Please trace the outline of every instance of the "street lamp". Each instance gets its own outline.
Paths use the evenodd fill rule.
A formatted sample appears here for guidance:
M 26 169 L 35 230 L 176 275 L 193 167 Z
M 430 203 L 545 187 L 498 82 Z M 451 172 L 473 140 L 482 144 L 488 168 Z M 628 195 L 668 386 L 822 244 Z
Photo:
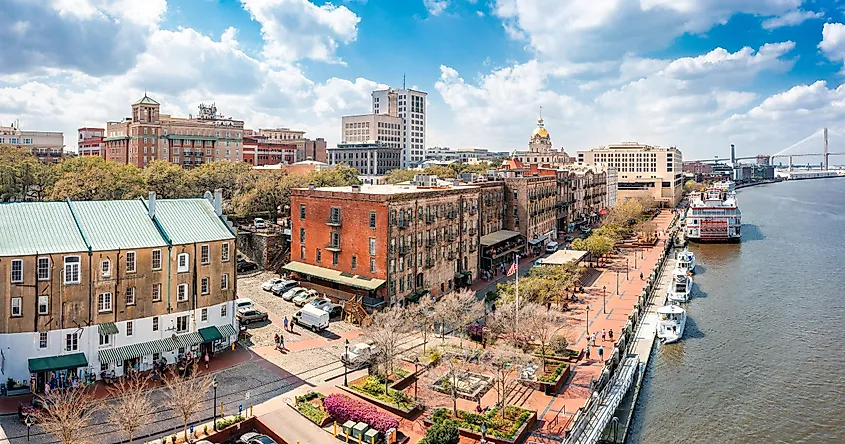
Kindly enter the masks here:
M 626 280 L 629 280 L 629 258 L 626 257 Z
M 414 363 L 415 367 L 415 373 L 414 378 L 415 376 L 414 383 L 414 399 L 417 400 L 417 390 L 418 370 L 419 361 L 418 357 L 415 357 Z
M 587 305 L 586 308 L 586 333 L 588 337 L 589 335 L 589 315 L 590 305 Z
M 347 366 L 348 358 L 348 354 L 349 340 L 345 338 L 345 352 L 343 361 L 344 367 L 344 387 L 348 387 L 347 375 L 348 371 Z
M 218 382 L 214 376 L 212 382 L 214 400 L 213 401 L 213 427 L 214 431 L 217 431 L 217 420 L 216 422 L 217 414 L 217 392 Z
M 617 268 L 616 273 L 616 295 L 619 295 L 619 271 Z
M 606 286 L 603 286 L 603 313 L 607 314 L 606 313 Z

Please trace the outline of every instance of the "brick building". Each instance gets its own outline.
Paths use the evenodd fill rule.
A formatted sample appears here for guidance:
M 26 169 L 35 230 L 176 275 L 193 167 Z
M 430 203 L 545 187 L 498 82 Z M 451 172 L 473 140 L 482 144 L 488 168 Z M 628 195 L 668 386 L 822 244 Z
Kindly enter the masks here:
M 57 163 L 68 155 L 64 150 L 64 137 L 62 132 L 21 130 L 18 126 L 14 125 L 8 127 L 0 126 L 0 146 L 7 145 L 16 146 L 28 149 L 40 162 L 50 164 Z
M 78 129 L 77 148 L 77 152 L 79 156 L 95 156 L 104 157 L 104 143 L 103 141 L 105 129 L 99 128 L 84 127 Z
M 259 129 L 257 135 L 265 137 L 266 142 L 272 144 L 292 144 L 296 146 L 295 156 L 293 162 L 297 162 L 311 160 L 325 163 L 327 160 L 327 144 L 324 138 L 309 139 L 305 137 L 305 131 L 296 130 L 292 130 L 288 128 L 275 128 L 271 129 Z
M 243 161 L 253 166 L 259 166 L 285 164 L 291 164 L 295 162 L 297 148 L 295 142 L 284 143 L 276 142 L 270 143 L 267 136 L 255 135 L 245 135 L 243 143 Z

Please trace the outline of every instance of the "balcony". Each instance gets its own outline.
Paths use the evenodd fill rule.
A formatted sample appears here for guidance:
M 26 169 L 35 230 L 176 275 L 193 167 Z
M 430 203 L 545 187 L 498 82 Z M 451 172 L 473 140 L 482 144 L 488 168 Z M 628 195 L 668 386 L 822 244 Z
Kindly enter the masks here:
M 447 253 L 447 259 L 450 260 L 454 260 L 455 258 L 455 253 L 452 251 L 451 251 Z
M 434 266 L 434 260 L 430 259 L 426 259 L 425 264 L 425 268 L 433 268 Z
M 470 228 L 468 231 L 468 234 L 471 236 L 475 236 L 477 232 L 478 231 L 474 228 Z
M 477 251 L 477 246 L 475 245 L 470 245 L 469 250 L 470 253 L 475 253 L 473 252 Z
M 456 219 L 457 217 L 457 212 L 454 211 L 446 213 L 446 217 L 449 219 Z
M 469 214 L 471 215 L 475 215 L 478 211 L 477 207 L 471 207 L 469 210 Z
M 400 245 L 399 248 L 399 254 L 402 256 L 408 255 L 410 251 L 410 247 L 406 245 Z
M 435 239 L 431 238 L 427 238 L 425 242 L 426 247 L 434 247 L 436 243 Z
M 330 216 L 330 217 L 326 219 L 326 223 L 328 226 L 339 227 L 342 225 L 342 220 L 340 216 Z
M 405 229 L 409 227 L 410 223 L 410 221 L 405 219 L 399 219 L 397 222 L 397 226 L 401 229 Z
M 341 251 L 341 247 L 339 243 L 329 243 L 325 245 L 325 249 L 328 251 L 335 252 L 339 252 Z
M 435 219 L 435 216 L 431 214 L 427 214 L 425 217 L 425 221 L 427 224 L 431 224 L 434 223 Z
M 454 233 L 449 233 L 448 235 L 447 233 L 446 239 L 450 242 L 451 242 L 455 241 L 456 237 Z

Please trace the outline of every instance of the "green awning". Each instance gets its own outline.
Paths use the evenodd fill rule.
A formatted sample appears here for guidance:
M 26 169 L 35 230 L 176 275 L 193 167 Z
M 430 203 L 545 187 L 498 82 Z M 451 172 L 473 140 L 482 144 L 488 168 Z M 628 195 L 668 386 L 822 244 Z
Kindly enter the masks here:
M 198 332 L 195 332 L 176 336 L 176 346 L 181 347 L 188 347 L 199 344 L 204 343 L 202 335 Z
M 32 358 L 28 360 L 28 364 L 30 372 L 34 373 L 59 370 L 80 368 L 81 367 L 87 367 L 88 361 L 83 353 L 76 353 L 74 354 L 37 358 Z
M 222 337 L 228 337 L 235 336 L 238 334 L 234 327 L 230 324 L 225 324 L 227 325 L 219 326 L 217 327 Z
M 512 238 L 520 235 L 521 233 L 513 231 L 507 230 L 501 230 L 486 235 L 481 237 L 479 243 L 483 246 L 491 246 L 501 242 Z
M 118 334 L 118 329 L 115 324 L 111 322 L 106 322 L 108 323 L 98 324 L 99 330 L 99 334 L 105 336 Z
M 213 342 L 213 341 L 222 339 L 222 336 L 220 332 L 217 328 L 212 326 L 213 327 L 208 327 L 202 328 L 198 331 L 202 338 L 204 343 Z
M 101 363 L 123 363 L 125 360 L 132 359 L 172 350 L 172 341 L 164 340 L 155 340 L 142 343 L 134 344 L 118 347 L 102 349 L 98 351 L 98 357 Z
M 303 275 L 315 277 L 332 282 L 352 287 L 371 291 L 375 290 L 385 283 L 385 280 L 376 279 L 316 266 L 298 262 L 291 262 L 283 267 L 283 269 Z

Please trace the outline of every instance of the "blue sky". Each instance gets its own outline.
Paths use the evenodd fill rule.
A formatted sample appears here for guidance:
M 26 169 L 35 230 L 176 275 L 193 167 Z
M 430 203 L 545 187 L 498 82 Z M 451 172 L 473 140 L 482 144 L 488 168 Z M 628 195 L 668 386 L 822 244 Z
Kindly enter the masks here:
M 216 101 L 222 113 L 244 119 L 249 127 L 296 127 L 336 144 L 339 140 L 341 115 L 369 112 L 369 91 L 387 85 L 399 87 L 405 74 L 408 86 L 429 92 L 428 145 L 473 146 L 502 151 L 525 147 L 541 106 L 554 145 L 569 152 L 624 140 L 680 147 L 688 159 L 726 152 L 732 142 L 743 155 L 777 151 L 829 125 L 833 144 L 845 130 L 845 87 L 841 88 L 845 45 L 845 18 L 839 1 L 755 0 L 337 0 L 333 3 L 304 0 L 147 0 L 143 2 L 100 0 L 9 0 L 0 4 L 0 15 L 18 20 L 0 31 L 0 59 L 21 61 L 0 66 L 0 123 L 19 119 L 25 128 L 65 131 L 67 144 L 73 145 L 75 128 L 120 119 L 144 89 L 163 104 L 163 112 L 181 116 L 194 111 L 200 102 Z

